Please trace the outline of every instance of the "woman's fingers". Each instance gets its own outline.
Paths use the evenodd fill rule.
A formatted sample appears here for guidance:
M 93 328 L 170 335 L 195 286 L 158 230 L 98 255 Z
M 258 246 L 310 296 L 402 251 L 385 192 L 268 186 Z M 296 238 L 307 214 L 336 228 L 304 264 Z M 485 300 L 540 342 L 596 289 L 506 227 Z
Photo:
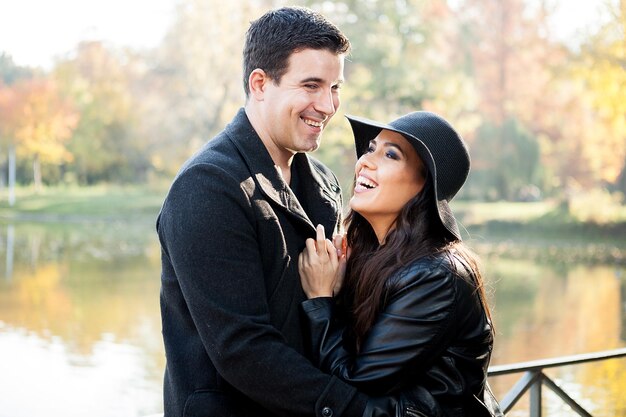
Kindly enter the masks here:
M 305 249 L 304 254 L 306 251 L 306 255 L 310 257 L 311 256 L 318 253 L 318 246 L 315 239 L 309 238 L 305 240 Z
M 333 244 L 336 249 L 337 254 L 340 258 L 343 254 L 342 249 L 343 234 L 335 234 L 333 237 Z
M 326 250 L 326 240 L 324 226 L 320 224 L 316 227 L 316 236 L 317 250 L 318 254 L 323 254 Z
M 348 248 L 347 247 L 347 238 L 345 234 L 335 234 L 333 237 L 333 243 L 337 251 L 338 256 L 341 258 L 342 256 L 347 257 Z
M 298 265 L 302 287 L 307 297 L 332 296 L 335 285 L 336 277 L 336 272 L 339 266 L 339 258 L 337 254 L 336 249 L 330 239 L 326 239 L 323 226 L 316 227 L 316 234 L 315 238 L 306 239 L 304 249 L 299 256 L 298 261 Z
M 339 257 L 336 249 L 332 242 L 328 239 L 326 239 L 325 244 L 327 255 L 333 267 L 336 268 L 338 264 L 338 259 Z
M 342 256 L 339 260 L 336 272 L 333 290 L 334 295 L 338 294 L 343 284 L 345 276 L 347 261 L 345 256 Z

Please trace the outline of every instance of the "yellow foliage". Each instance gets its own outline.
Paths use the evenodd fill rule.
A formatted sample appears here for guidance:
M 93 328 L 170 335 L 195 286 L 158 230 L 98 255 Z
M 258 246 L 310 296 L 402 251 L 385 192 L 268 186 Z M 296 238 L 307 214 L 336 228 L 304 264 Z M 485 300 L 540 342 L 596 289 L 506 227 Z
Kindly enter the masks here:
M 0 88 L 0 114 L 4 115 L 0 123 L 2 127 L 2 135 L 17 146 L 18 154 L 27 157 L 37 156 L 42 162 L 59 163 L 71 160 L 71 155 L 65 147 L 65 143 L 71 138 L 72 133 L 78 122 L 79 116 L 60 95 L 54 82 L 49 79 L 32 79 L 21 81 L 10 87 Z

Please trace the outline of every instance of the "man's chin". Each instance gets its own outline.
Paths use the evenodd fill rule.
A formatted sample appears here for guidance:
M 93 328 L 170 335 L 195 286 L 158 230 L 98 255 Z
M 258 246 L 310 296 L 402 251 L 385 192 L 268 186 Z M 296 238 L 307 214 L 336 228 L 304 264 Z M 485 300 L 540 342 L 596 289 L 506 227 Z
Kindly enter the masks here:
M 316 151 L 320 146 L 321 141 L 321 137 L 312 142 L 310 141 L 304 146 L 301 147 L 300 152 L 305 152 L 307 153 Z

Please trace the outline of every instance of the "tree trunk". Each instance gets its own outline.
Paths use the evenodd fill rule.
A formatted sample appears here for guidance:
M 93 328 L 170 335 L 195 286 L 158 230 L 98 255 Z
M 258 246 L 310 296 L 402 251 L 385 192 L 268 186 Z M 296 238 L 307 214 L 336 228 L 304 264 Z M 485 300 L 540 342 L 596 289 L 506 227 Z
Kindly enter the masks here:
M 625 158 L 623 166 L 619 176 L 618 177 L 616 181 L 615 186 L 617 190 L 618 191 L 622 193 L 622 204 L 626 206 L 626 158 Z
M 39 193 L 41 191 L 42 187 L 41 167 L 39 155 L 37 154 L 36 154 L 33 161 L 34 186 L 35 192 L 35 193 Z
M 12 206 L 15 204 L 15 193 L 16 171 L 16 153 L 14 144 L 9 146 L 8 161 L 8 183 L 9 195 L 8 199 L 9 201 L 9 205 Z

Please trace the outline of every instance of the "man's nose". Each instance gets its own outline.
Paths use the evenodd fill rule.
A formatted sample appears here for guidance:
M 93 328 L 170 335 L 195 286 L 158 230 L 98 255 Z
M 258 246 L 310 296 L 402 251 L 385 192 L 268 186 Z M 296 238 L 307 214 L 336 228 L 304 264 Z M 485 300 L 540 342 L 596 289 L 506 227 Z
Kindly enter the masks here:
M 339 105 L 339 99 L 335 96 L 334 92 L 331 90 L 322 92 L 316 101 L 315 106 L 316 110 L 324 114 L 329 115 L 333 115 L 336 111 Z

